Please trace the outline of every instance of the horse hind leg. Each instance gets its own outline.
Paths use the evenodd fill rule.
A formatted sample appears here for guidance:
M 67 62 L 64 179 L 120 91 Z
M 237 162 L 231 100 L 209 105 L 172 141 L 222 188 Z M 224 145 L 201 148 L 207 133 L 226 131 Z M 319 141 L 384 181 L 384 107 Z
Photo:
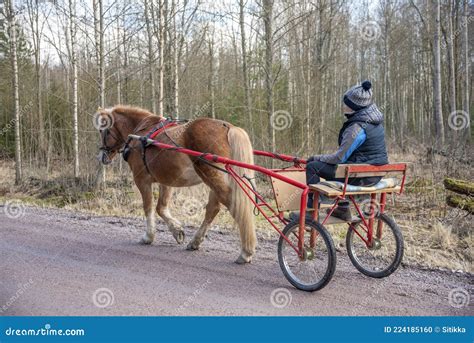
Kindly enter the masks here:
M 185 236 L 183 228 L 181 223 L 172 216 L 169 210 L 168 205 L 173 192 L 171 187 L 166 186 L 160 184 L 159 189 L 159 198 L 157 203 L 156 210 L 158 214 L 165 222 L 178 244 L 183 244 Z
M 220 203 L 217 194 L 211 190 L 209 196 L 208 204 L 206 206 L 206 210 L 205 217 L 200 227 L 196 233 L 192 240 L 187 246 L 187 250 L 198 250 L 205 237 L 206 234 L 212 222 L 220 210 Z
M 211 192 L 218 197 L 218 201 L 228 208 L 239 229 L 241 244 L 241 253 L 234 263 L 241 264 L 250 263 L 255 252 L 257 240 L 251 202 L 233 179 L 228 175 L 224 175 L 210 167 L 206 166 L 201 166 L 197 171 L 206 184 L 211 188 Z

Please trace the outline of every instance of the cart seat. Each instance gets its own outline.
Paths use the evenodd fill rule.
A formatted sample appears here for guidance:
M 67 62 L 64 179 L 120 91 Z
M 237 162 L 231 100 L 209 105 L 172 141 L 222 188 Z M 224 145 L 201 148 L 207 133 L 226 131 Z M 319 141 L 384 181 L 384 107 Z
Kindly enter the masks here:
M 361 194 L 382 193 L 396 193 L 400 191 L 400 187 L 396 178 L 384 178 L 376 184 L 372 186 L 363 186 L 347 185 L 346 190 L 346 195 L 357 195 Z M 317 184 L 310 185 L 310 189 L 324 195 L 331 197 L 338 196 L 343 194 L 344 184 L 343 182 L 333 181 L 324 181 Z

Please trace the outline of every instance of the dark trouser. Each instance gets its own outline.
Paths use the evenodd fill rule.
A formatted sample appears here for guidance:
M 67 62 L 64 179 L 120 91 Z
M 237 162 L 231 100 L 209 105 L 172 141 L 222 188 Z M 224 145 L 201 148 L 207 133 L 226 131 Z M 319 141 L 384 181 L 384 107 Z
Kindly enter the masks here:
M 319 183 L 321 177 L 329 181 L 338 181 L 343 182 L 346 180 L 343 178 L 336 178 L 335 173 L 338 166 L 329 164 L 319 161 L 313 161 L 308 163 L 306 167 L 306 184 L 315 184 Z M 366 177 L 364 178 L 349 178 L 348 183 L 352 185 L 365 186 L 370 186 L 375 184 L 380 181 L 381 177 Z M 313 208 L 313 195 L 311 192 L 308 197 L 308 207 Z

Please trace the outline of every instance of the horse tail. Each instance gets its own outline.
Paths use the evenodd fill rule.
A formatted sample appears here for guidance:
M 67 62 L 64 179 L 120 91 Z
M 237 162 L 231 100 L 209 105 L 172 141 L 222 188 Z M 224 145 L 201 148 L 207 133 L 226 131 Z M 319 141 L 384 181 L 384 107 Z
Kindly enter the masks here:
M 230 211 L 239 228 L 243 253 L 245 261 L 240 262 L 250 262 L 251 256 L 254 254 L 257 240 L 256 236 L 254 218 L 252 211 L 253 206 L 250 200 L 247 196 L 240 188 L 236 181 L 229 176 L 229 184 L 231 188 L 231 202 Z M 228 132 L 228 141 L 230 146 L 232 159 L 250 164 L 254 164 L 253 149 L 251 142 L 247 133 L 239 127 L 231 126 Z M 252 180 L 255 174 L 253 170 L 232 166 L 233 170 L 240 176 L 244 175 Z

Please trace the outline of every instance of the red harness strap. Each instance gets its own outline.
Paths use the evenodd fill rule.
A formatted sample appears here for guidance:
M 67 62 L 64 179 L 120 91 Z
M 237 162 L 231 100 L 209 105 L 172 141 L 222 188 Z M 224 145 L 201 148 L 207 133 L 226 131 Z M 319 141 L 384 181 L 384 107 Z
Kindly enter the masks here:
M 153 139 L 158 135 L 164 131 L 165 129 L 178 125 L 178 123 L 174 121 L 171 121 L 167 119 L 163 119 L 145 136 L 148 138 Z
M 145 152 L 150 143 L 148 143 L 148 139 L 153 139 L 161 133 L 165 131 L 165 129 L 179 125 L 176 121 L 168 119 L 161 119 L 159 123 L 147 133 L 148 134 L 140 139 L 142 143 L 142 159 L 146 169 L 149 174 L 151 174 L 146 160 L 146 156 Z

